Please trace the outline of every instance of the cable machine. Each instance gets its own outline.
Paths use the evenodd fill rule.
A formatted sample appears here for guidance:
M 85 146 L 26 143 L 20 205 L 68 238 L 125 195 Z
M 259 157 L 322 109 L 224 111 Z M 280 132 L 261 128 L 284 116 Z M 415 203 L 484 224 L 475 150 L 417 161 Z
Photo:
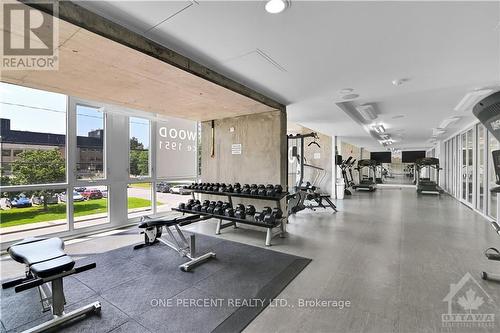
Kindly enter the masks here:
M 319 185 L 323 183 L 327 177 L 327 173 L 324 169 L 307 163 L 306 159 L 304 155 L 305 149 L 305 138 L 313 138 L 313 141 L 308 144 L 307 147 L 314 146 L 321 148 L 317 140 L 320 140 L 316 132 L 305 134 L 288 135 L 287 139 L 288 152 L 291 146 L 291 155 L 292 161 L 297 161 L 297 169 L 295 175 L 295 185 L 292 192 L 288 197 L 288 208 L 289 216 L 307 208 L 313 210 L 317 208 L 332 208 L 335 213 L 337 210 L 335 204 L 332 202 L 329 194 L 319 192 Z M 305 168 L 317 172 L 311 182 L 304 183 L 304 177 Z M 290 145 L 291 141 L 295 145 Z

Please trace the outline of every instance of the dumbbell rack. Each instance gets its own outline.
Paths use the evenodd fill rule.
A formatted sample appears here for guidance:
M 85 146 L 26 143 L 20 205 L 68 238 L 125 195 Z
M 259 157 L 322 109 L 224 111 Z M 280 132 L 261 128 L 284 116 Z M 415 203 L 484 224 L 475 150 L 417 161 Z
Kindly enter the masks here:
M 286 192 L 281 193 L 274 196 L 266 196 L 245 194 L 233 192 L 219 192 L 200 190 L 192 190 L 192 198 L 196 200 L 195 193 L 209 195 L 224 196 L 228 198 L 228 202 L 233 206 L 232 198 L 244 198 L 275 202 L 277 208 L 280 208 L 283 212 L 284 216 L 276 221 L 274 224 L 270 224 L 248 219 L 240 219 L 233 217 L 226 216 L 187 210 L 183 210 L 176 208 L 172 208 L 172 210 L 184 213 L 204 215 L 205 216 L 211 216 L 218 220 L 216 230 L 216 234 L 219 235 L 221 230 L 232 226 L 236 228 L 238 223 L 267 228 L 265 246 L 271 246 L 272 237 L 273 238 L 277 236 L 285 237 L 286 232 L 287 210 L 281 208 L 281 201 L 289 194 Z M 280 227 L 278 232 L 273 233 L 273 229 Z M 230 221 L 227 223 L 223 223 L 223 221 Z

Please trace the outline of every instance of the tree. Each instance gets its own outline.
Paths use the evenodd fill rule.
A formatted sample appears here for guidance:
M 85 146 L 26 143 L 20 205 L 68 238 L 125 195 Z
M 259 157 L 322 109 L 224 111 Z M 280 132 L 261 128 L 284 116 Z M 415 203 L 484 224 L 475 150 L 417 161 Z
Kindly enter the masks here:
M 18 155 L 16 160 L 12 164 L 12 176 L 13 174 L 12 185 L 18 185 L 43 184 L 51 183 L 64 182 L 66 173 L 65 170 L 65 161 L 60 152 L 56 149 L 50 150 L 27 150 Z M 50 196 L 55 195 L 53 190 L 36 191 L 38 195 L 43 196 L 44 210 L 47 210 L 47 201 Z
M 149 161 L 148 150 L 144 149 L 144 145 L 139 142 L 138 138 L 132 137 L 130 140 L 130 174 L 135 176 L 144 175 L 148 175 L 149 171 L 148 167 L 149 165 Z
M 140 143 L 138 138 L 134 137 L 133 136 L 130 140 L 130 150 L 144 150 L 144 145 L 141 143 Z
M 149 161 L 148 151 L 146 150 L 131 150 L 130 153 L 130 174 L 135 176 L 142 175 L 148 175 L 149 171 L 148 169 Z

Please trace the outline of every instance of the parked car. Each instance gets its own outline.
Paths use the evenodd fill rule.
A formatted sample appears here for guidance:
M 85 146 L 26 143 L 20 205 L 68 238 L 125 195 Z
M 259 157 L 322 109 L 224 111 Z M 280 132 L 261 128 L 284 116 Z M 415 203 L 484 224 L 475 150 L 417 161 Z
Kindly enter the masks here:
M 101 190 L 102 196 L 105 198 L 109 197 L 108 196 L 108 191 L 106 188 L 105 190 Z
M 163 182 L 161 182 L 156 184 L 156 191 L 158 192 L 165 193 L 169 193 L 171 188 L 170 187 L 167 183 Z
M 15 197 L 10 200 L 12 205 L 12 207 L 17 208 L 31 207 L 32 205 L 32 201 L 23 194 L 18 195 L 20 196 Z
M 85 197 L 80 194 L 80 193 L 75 190 L 74 192 L 73 190 L 73 201 L 76 202 L 80 202 L 85 200 Z M 59 199 L 61 202 L 65 202 L 67 201 L 66 196 L 66 192 L 64 192 L 59 195 Z
M 86 200 L 101 199 L 103 198 L 103 195 L 101 191 L 97 189 L 88 189 L 81 193 L 81 194 Z
M 12 208 L 12 206 L 11 202 L 9 198 L 0 198 L 0 209 L 5 210 L 7 210 Z
M 179 194 L 183 195 L 186 194 L 190 194 L 192 191 L 186 188 L 186 185 L 177 185 L 170 188 L 170 193 L 175 194 Z
M 43 205 L 44 203 L 44 196 L 37 196 L 33 195 L 31 198 L 31 200 L 32 204 L 37 205 Z M 47 200 L 47 204 L 56 204 L 59 202 L 59 198 L 58 195 L 54 194 L 54 195 L 49 196 Z
M 81 193 L 85 191 L 86 189 L 86 187 L 78 187 L 74 189 L 76 192 Z

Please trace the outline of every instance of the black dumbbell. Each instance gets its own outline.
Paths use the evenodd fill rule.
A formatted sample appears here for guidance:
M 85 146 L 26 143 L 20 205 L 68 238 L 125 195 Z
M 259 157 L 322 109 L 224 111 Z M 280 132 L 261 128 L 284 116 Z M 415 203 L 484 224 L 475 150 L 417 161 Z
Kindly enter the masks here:
M 241 193 L 244 194 L 249 195 L 251 191 L 250 187 L 244 187 L 241 189 Z
M 218 207 L 222 207 L 223 203 L 222 201 L 217 201 L 215 206 Z
M 214 212 L 214 208 L 216 207 L 211 205 L 206 208 L 206 213 L 211 214 L 215 213 Z
M 283 192 L 283 188 L 282 186 L 278 184 L 279 185 L 275 185 L 274 187 L 276 195 L 277 194 L 281 194 Z
M 242 204 L 237 204 L 235 208 L 236 210 L 240 210 L 245 211 L 245 206 Z
M 194 205 L 195 204 L 195 200 L 193 199 L 189 199 L 187 203 L 187 204 Z
M 257 195 L 261 196 L 265 196 L 266 194 L 266 189 L 265 185 L 261 184 L 258 186 L 258 190 Z
M 224 212 L 224 215 L 230 217 L 234 217 L 234 214 L 235 212 L 233 208 L 226 208 Z
M 281 209 L 279 208 L 273 208 L 272 213 L 273 216 L 277 219 L 281 219 L 283 217 L 283 213 Z
M 185 203 L 181 203 L 178 205 L 178 209 L 183 210 L 185 210 L 186 206 L 186 204 Z
M 272 214 L 266 214 L 263 218 L 263 220 L 262 220 L 264 223 L 272 225 L 275 224 L 276 220 L 276 217 Z
M 266 187 L 266 193 L 265 195 L 270 197 L 275 196 L 276 192 L 273 185 L 272 184 L 268 184 Z
M 192 208 L 193 212 L 194 211 L 200 212 L 202 207 L 200 204 L 195 204 Z
M 218 188 L 218 192 L 222 193 L 225 192 L 226 192 L 226 186 L 224 185 L 225 186 L 221 186 Z
M 259 191 L 257 188 L 252 188 L 251 187 L 250 192 L 249 194 L 255 196 L 259 195 L 258 194 L 258 190 Z
M 215 207 L 216 205 L 216 201 L 211 201 L 209 205 L 210 206 L 211 206 Z
M 256 211 L 255 207 L 252 205 L 247 205 L 245 211 L 247 216 L 248 215 L 254 215 Z
M 192 210 L 192 209 L 194 205 L 195 204 L 191 204 L 187 203 L 185 206 L 185 209 L 188 210 Z
M 230 185 L 226 187 L 226 192 L 231 193 L 235 192 L 234 191 L 234 189 L 232 185 Z
M 236 188 L 241 188 L 241 184 L 239 183 L 235 183 L 233 187 Z
M 210 200 L 204 200 L 202 206 L 209 206 L 210 204 Z
M 241 219 L 245 219 L 246 217 L 246 215 L 245 208 L 241 209 L 237 208 L 234 213 L 234 217 Z
M 262 212 L 256 213 L 254 217 L 256 221 L 260 221 L 263 222 L 266 215 L 271 215 L 272 213 L 272 209 L 269 207 L 264 207 Z
M 232 208 L 232 205 L 228 202 L 224 202 L 221 207 L 222 207 L 223 210 L 225 210 L 229 208 Z
M 207 213 L 207 211 L 210 206 L 201 206 L 200 212 L 205 213 Z
M 257 184 L 253 184 L 249 187 L 252 188 L 253 190 L 253 188 L 257 189 L 258 188 Z
M 221 206 L 216 206 L 213 210 L 213 214 L 216 215 L 223 215 L 224 213 L 224 211 Z

